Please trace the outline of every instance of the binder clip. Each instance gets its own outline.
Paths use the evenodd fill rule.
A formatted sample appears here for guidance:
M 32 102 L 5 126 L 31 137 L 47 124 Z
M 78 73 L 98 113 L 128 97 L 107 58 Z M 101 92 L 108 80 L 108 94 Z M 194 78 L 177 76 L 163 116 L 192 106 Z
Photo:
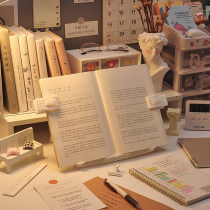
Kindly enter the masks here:
M 53 97 L 38 98 L 33 101 L 35 111 L 37 114 L 44 113 L 47 111 L 54 112 L 58 111 L 60 109 L 59 104 L 58 98 L 55 96 L 51 96 Z
M 118 163 L 114 163 L 114 167 L 111 172 L 110 170 L 108 173 L 108 175 L 115 176 L 121 176 L 122 173 L 119 171 L 119 168 L 120 164 Z
M 146 98 L 147 104 L 149 109 L 159 108 L 162 109 L 163 107 L 168 105 L 168 103 L 165 95 L 163 94 L 159 95 L 155 95 L 147 96 Z

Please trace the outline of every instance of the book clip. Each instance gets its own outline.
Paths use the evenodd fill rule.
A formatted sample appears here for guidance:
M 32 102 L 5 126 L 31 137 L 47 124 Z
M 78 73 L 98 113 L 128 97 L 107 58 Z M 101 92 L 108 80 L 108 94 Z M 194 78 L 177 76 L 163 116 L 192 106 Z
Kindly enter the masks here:
M 108 175 L 115 176 L 121 176 L 121 172 L 119 171 L 119 167 L 120 165 L 117 161 L 115 164 L 114 162 L 114 167 L 111 172 L 110 170 L 108 173 Z
M 159 108 L 162 109 L 163 107 L 168 105 L 168 103 L 165 95 L 163 94 L 159 95 L 155 95 L 147 96 L 146 98 L 147 104 L 149 109 Z
M 39 98 L 34 100 L 33 102 L 35 110 L 35 111 L 37 114 L 44 113 L 47 111 L 54 112 L 58 111 L 60 109 L 59 104 L 58 98 L 55 96 L 50 96 L 52 97 Z

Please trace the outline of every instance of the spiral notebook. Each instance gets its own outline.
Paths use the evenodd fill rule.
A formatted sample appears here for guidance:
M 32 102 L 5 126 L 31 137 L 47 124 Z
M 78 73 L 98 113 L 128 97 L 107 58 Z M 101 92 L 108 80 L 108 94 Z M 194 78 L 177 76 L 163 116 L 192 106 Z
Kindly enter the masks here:
M 194 166 L 198 168 L 201 167 L 210 167 L 210 154 L 209 150 L 210 146 L 210 138 L 178 138 L 177 141 L 180 146 L 180 148 L 181 146 L 188 156 L 191 162 Z
M 129 169 L 129 173 L 133 176 L 142 181 L 176 201 L 181 204 L 185 205 L 189 205 L 196 202 L 206 198 L 210 196 L 210 175 L 202 172 L 190 165 L 172 156 L 168 156 L 151 163 L 141 166 L 137 168 L 133 168 Z

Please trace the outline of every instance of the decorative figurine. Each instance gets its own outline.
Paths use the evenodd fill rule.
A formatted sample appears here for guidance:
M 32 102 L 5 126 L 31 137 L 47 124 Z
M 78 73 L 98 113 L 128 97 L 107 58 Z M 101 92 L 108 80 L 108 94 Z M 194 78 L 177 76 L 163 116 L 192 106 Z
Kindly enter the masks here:
M 207 22 L 207 18 L 205 16 L 203 12 L 199 12 L 195 14 L 194 19 L 195 23 L 200 26 L 205 27 L 205 24 L 203 23 Z
M 168 0 L 164 4 L 165 9 L 164 10 L 162 15 L 158 15 L 155 19 L 152 10 L 152 2 L 154 1 L 143 0 L 139 0 L 140 2 L 141 3 L 136 6 L 137 11 L 139 12 L 141 21 L 143 28 L 144 33 L 139 35 L 139 45 L 143 55 L 145 61 L 149 66 L 150 73 L 152 78 L 152 80 L 154 87 L 156 93 L 161 91 L 162 90 L 162 86 L 163 78 L 165 74 L 169 69 L 168 65 L 163 61 L 160 55 L 161 51 L 162 51 L 163 45 L 166 45 L 168 41 L 165 37 L 165 34 L 162 32 L 165 19 L 169 16 L 169 10 L 171 9 L 171 5 L 173 1 L 174 0 Z
M 178 130 L 178 121 L 181 111 L 181 109 L 179 108 L 168 108 L 167 113 L 167 115 L 169 119 L 169 127 L 166 132 L 167 135 L 175 136 L 179 136 L 180 130 L 179 128 Z
M 159 33 L 145 33 L 141 34 L 140 34 L 138 39 L 139 41 L 139 45 L 142 51 L 143 56 L 145 61 L 148 65 L 149 67 L 150 73 L 155 90 L 155 92 L 160 92 L 162 89 L 162 84 L 164 76 L 169 69 L 168 65 L 163 60 L 160 55 L 161 52 L 164 45 L 166 45 L 168 41 L 165 37 L 165 35 L 163 32 Z

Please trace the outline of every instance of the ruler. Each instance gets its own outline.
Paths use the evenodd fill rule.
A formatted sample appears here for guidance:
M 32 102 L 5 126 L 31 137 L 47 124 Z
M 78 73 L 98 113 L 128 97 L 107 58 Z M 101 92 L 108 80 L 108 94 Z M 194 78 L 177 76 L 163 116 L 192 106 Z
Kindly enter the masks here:
M 2 194 L 4 195 L 14 197 L 17 193 L 27 185 L 33 178 L 47 166 L 46 164 L 40 162 L 36 164 L 31 168 L 22 176 L 11 186 Z

